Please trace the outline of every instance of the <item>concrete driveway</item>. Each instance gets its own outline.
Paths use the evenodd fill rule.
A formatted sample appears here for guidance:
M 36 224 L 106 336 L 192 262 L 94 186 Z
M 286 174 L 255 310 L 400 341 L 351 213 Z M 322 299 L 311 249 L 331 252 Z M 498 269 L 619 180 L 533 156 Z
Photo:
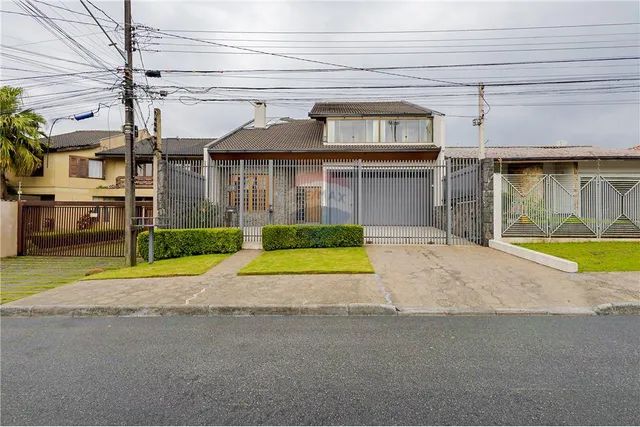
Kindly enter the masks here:
M 388 299 L 399 308 L 422 307 L 437 307 L 470 309 L 576 307 L 589 307 L 606 302 L 640 301 L 640 272 L 610 273 L 565 273 L 488 248 L 476 246 L 368 246 L 367 251 L 382 285 L 388 293 Z
M 236 276 L 237 271 L 258 255 L 260 251 L 246 250 L 238 252 L 201 276 L 140 279 L 85 280 L 34 295 L 6 304 L 12 306 L 140 306 L 153 305 L 290 306 L 350 304 L 391 304 L 402 310 L 417 308 L 476 311 L 539 309 L 558 309 L 562 312 L 593 307 L 599 303 L 640 301 L 640 273 L 563 273 L 492 249 L 475 246 L 367 246 L 367 251 L 377 274 L 343 275 Z

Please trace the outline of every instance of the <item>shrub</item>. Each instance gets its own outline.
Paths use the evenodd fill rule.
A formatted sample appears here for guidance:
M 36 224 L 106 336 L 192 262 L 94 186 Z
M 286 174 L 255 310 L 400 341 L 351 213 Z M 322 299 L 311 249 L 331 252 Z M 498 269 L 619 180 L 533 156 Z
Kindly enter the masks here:
M 262 228 L 262 243 L 264 250 L 290 249 L 301 248 L 357 247 L 364 245 L 364 230 L 362 226 L 358 225 L 269 225 Z
M 243 241 L 243 235 L 241 230 L 237 228 L 207 228 L 203 229 L 160 229 L 154 231 L 154 259 L 158 260 L 163 259 L 205 254 L 222 253 L 233 253 L 241 249 Z M 138 235 L 138 251 L 144 259 L 148 260 L 149 240 L 149 231 L 144 231 Z
M 57 231 L 36 232 L 29 236 L 29 240 L 31 244 L 41 249 L 49 249 L 57 247 L 62 247 L 72 245 L 96 243 L 115 241 L 124 239 L 124 229 L 114 229 L 90 230 Z

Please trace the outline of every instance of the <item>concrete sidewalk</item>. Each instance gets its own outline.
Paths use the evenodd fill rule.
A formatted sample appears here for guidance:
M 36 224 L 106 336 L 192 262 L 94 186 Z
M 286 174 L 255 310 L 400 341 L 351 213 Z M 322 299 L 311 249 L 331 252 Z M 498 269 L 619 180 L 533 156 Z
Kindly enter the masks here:
M 201 276 L 140 279 L 80 281 L 3 305 L 2 314 L 30 315 L 51 313 L 80 315 L 97 314 L 161 315 L 174 314 L 397 314 L 594 314 L 594 305 L 619 302 L 640 304 L 640 273 L 569 274 L 557 271 L 492 249 L 474 246 L 368 246 L 367 251 L 377 273 L 369 275 L 298 275 L 274 276 L 237 276 L 236 272 L 261 252 L 253 250 L 242 250 Z

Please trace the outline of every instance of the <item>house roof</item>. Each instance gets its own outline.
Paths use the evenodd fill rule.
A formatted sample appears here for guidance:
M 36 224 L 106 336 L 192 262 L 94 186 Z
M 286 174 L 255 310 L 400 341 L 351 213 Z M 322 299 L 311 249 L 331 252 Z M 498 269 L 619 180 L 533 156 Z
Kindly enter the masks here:
M 74 150 L 96 147 L 100 145 L 100 141 L 106 138 L 119 136 L 123 134 L 119 131 L 99 130 L 81 130 L 68 133 L 51 136 L 51 144 L 48 149 L 51 151 Z M 40 138 L 40 141 L 46 144 L 48 142 L 48 138 Z
M 383 101 L 381 102 L 323 102 L 315 103 L 312 109 L 309 113 L 309 117 L 314 118 L 337 116 L 378 116 L 382 115 L 405 116 L 409 116 L 442 115 L 442 113 L 404 101 Z
M 256 128 L 248 126 L 243 127 L 219 139 L 208 148 L 211 153 L 246 152 L 334 152 L 338 151 L 353 152 L 363 151 L 370 152 L 389 152 L 422 150 L 431 148 L 421 144 L 390 145 L 380 144 L 323 144 L 323 122 L 311 119 L 281 119 L 281 120 L 264 128 Z
M 203 157 L 203 149 L 205 145 L 215 140 L 217 138 L 173 138 L 163 138 L 164 152 L 170 156 L 199 157 Z M 151 137 L 140 141 L 135 144 L 135 155 L 144 157 L 153 155 L 153 143 Z M 123 157 L 125 153 L 125 146 L 118 147 L 102 151 L 95 155 L 106 157 Z
M 486 157 L 490 158 L 506 160 L 568 160 L 611 159 L 640 159 L 640 151 L 632 149 L 611 149 L 585 145 L 583 146 L 499 146 L 486 148 Z M 478 156 L 478 147 L 448 147 L 444 149 L 445 157 L 460 158 L 474 158 Z

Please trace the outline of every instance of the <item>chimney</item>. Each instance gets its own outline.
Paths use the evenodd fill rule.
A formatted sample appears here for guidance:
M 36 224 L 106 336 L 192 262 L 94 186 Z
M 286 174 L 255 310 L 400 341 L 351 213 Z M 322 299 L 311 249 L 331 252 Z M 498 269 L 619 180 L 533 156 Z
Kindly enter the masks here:
M 254 128 L 266 128 L 266 103 L 261 101 L 257 101 L 253 103 L 255 111 L 254 124 Z

